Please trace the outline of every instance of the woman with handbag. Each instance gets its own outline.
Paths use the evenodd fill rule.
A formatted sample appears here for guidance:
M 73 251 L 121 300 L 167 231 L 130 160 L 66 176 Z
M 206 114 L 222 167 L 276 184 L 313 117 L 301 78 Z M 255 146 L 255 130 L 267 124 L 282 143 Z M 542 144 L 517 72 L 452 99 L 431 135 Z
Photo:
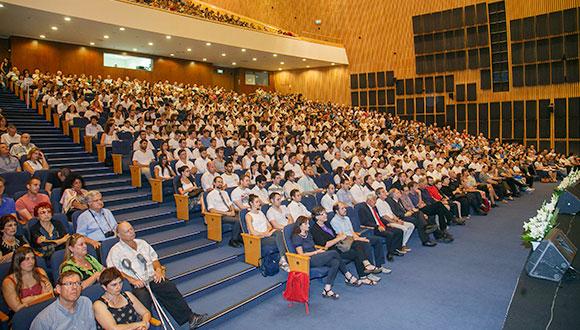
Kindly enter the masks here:
M 317 205 L 312 211 L 314 223 L 310 230 L 315 244 L 323 247 L 328 250 L 333 250 L 337 251 L 342 259 L 346 261 L 353 261 L 355 265 L 359 278 L 358 285 L 362 284 L 369 285 L 376 285 L 381 278 L 374 275 L 382 272 L 379 268 L 373 265 L 368 259 L 368 254 L 370 251 L 369 243 L 357 240 L 352 236 L 347 236 L 343 233 L 336 233 L 330 225 L 327 225 L 327 214 L 323 207 Z M 347 281 L 346 285 L 353 285 Z

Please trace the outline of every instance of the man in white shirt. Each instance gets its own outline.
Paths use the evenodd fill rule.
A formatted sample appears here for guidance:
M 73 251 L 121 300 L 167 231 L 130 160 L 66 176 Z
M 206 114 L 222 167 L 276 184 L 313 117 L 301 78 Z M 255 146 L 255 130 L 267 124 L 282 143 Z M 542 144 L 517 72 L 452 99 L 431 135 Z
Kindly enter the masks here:
M 404 221 L 399 218 L 394 214 L 389 205 L 386 201 L 387 193 L 385 189 L 380 189 L 376 192 L 377 196 L 376 207 L 380 217 L 388 222 L 388 226 L 401 229 L 403 232 L 403 241 L 402 252 L 405 253 L 410 251 L 410 249 L 406 247 L 406 245 L 415 228 L 413 223 Z
M 207 207 L 206 206 L 207 211 L 221 215 L 222 222 L 228 222 L 232 223 L 232 235 L 228 245 L 235 247 L 240 247 L 242 242 L 241 233 L 241 229 L 239 221 L 239 213 L 236 211 L 233 203 L 225 190 L 223 190 L 224 186 L 223 180 L 220 176 L 214 177 L 214 188 L 206 195 Z
M 272 184 L 270 185 L 268 189 L 268 193 L 271 194 L 275 192 L 280 194 L 280 195 L 284 196 L 284 188 L 281 186 L 282 176 L 279 172 L 273 172 L 271 175 L 272 180 Z
M 90 119 L 90 123 L 86 125 L 85 130 L 85 135 L 88 136 L 93 137 L 93 138 L 97 136 L 99 132 L 103 132 L 103 128 L 102 127 L 98 122 L 98 117 L 93 115 Z
M 174 157 L 177 158 L 179 157 L 178 154 L 180 150 L 185 150 L 187 155 L 186 159 L 190 160 L 193 159 L 194 159 L 193 156 L 192 152 L 187 146 L 187 140 L 183 138 L 179 140 L 179 147 L 174 150 Z
M 149 166 L 151 162 L 155 160 L 155 156 L 154 156 L 152 151 L 147 149 L 148 140 L 140 140 L 140 149 L 136 150 L 133 154 L 132 159 L 133 165 L 137 166 L 141 168 L 141 172 L 147 179 L 151 179 L 151 174 Z
M 133 144 L 133 150 L 135 150 L 139 149 L 140 146 L 139 145 L 141 140 L 147 140 L 148 142 L 147 149 L 149 150 L 153 150 L 155 149 L 153 145 L 149 140 L 147 136 L 147 132 L 145 131 L 141 131 L 139 136 L 135 141 Z
M 334 155 L 334 160 L 332 160 L 331 165 L 333 171 L 337 171 L 335 170 L 339 167 L 343 167 L 345 170 L 349 168 L 349 166 L 347 162 L 342 158 L 340 151 L 336 151 Z
M 339 202 L 338 197 L 336 194 L 336 190 L 335 185 L 331 183 L 327 188 L 327 190 L 326 194 L 322 197 L 321 201 L 321 205 L 325 210 L 328 214 L 328 212 L 332 212 L 333 210 L 334 205 Z
M 7 144 L 9 146 L 12 144 L 16 144 L 20 142 L 21 138 L 21 135 L 17 133 L 17 129 L 15 125 L 11 124 L 10 123 L 7 127 L 7 133 L 2 134 L 0 138 L 0 142 Z
M 231 193 L 231 199 L 234 204 L 236 211 L 241 211 L 240 210 L 249 208 L 249 203 L 248 199 L 251 192 L 249 188 L 250 183 L 251 179 L 249 176 L 243 176 L 240 181 L 239 185 Z
M 301 167 L 297 162 L 295 153 L 291 153 L 288 158 L 288 163 L 284 166 L 284 170 L 287 171 L 292 170 L 294 173 L 295 178 L 300 179 L 304 174 Z
M 213 182 L 215 178 L 219 175 L 217 172 L 214 164 L 212 160 L 207 163 L 207 171 L 202 175 L 201 179 L 201 183 L 203 190 L 207 192 L 213 189 Z
M 296 179 L 293 170 L 289 170 L 285 172 L 285 179 L 286 181 L 283 187 L 285 196 L 287 198 L 291 198 L 290 194 L 292 190 L 296 189 L 301 192 L 302 192 L 302 188 L 297 182 L 296 184 Z
M 192 172 L 192 174 L 196 174 L 197 170 L 194 165 L 186 156 L 187 155 L 186 151 L 182 149 L 182 150 L 179 151 L 178 156 L 178 160 L 175 165 L 175 170 L 177 174 L 182 166 L 187 166 Z
M 382 173 L 378 172 L 374 174 L 374 177 L 375 179 L 371 186 L 373 189 L 375 191 L 380 188 L 386 189 L 386 186 L 383 180 L 383 176 Z
M 323 191 L 323 189 L 319 188 L 313 179 L 314 173 L 314 171 L 311 165 L 308 165 L 306 168 L 304 176 L 303 176 L 298 180 L 298 184 L 302 189 L 304 195 L 313 195 Z
M 282 196 L 279 192 L 274 192 L 270 194 L 269 198 L 271 205 L 266 214 L 267 218 L 275 229 L 283 229 L 285 226 L 294 222 L 294 219 L 291 214 L 287 206 L 281 204 L 282 200 Z
M 268 204 L 270 203 L 269 198 L 268 190 L 265 188 L 266 184 L 266 177 L 262 175 L 258 175 L 255 180 L 256 182 L 255 186 L 250 190 L 251 193 L 257 195 L 260 199 L 260 200 L 263 205 Z
M 208 155 L 205 147 L 202 147 L 199 149 L 200 153 L 200 157 L 196 158 L 194 164 L 198 171 L 198 173 L 202 174 L 206 172 L 207 170 L 207 164 L 210 160 L 208 157 Z
M 21 136 L 20 141 L 19 143 L 12 146 L 10 150 L 10 154 L 11 154 L 19 159 L 23 156 L 28 154 L 31 149 L 35 147 L 35 145 L 29 141 L 31 140 L 30 134 L 24 132 Z
M 300 191 L 296 189 L 295 189 L 291 191 L 290 195 L 292 199 L 288 206 L 288 209 L 293 219 L 298 219 L 299 216 L 305 216 L 309 218 L 311 217 L 311 212 L 309 212 L 305 206 L 301 203 L 301 199 L 302 195 Z
M 350 187 L 350 191 L 355 202 L 355 204 L 365 202 L 367 197 L 370 192 L 367 188 L 363 186 L 363 178 L 360 176 L 355 176 L 354 178 L 354 182 L 351 188 Z
M 237 187 L 239 184 L 239 180 L 240 182 L 239 176 L 233 172 L 234 167 L 232 162 L 231 161 L 227 161 L 224 166 L 225 171 L 221 176 L 223 180 L 225 185 L 229 188 L 232 187 Z

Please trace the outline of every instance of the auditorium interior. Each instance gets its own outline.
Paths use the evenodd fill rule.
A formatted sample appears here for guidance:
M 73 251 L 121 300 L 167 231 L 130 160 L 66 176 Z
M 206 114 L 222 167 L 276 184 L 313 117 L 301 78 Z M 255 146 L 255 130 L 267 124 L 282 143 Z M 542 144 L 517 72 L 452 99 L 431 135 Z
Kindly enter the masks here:
M 575 257 L 580 241 L 580 226 L 575 223 L 580 205 L 580 0 L 368 0 L 356 1 L 338 0 L 91 0 L 0 0 L 0 329 L 8 329 L 288 329 L 363 329 L 390 327 L 401 329 L 580 329 L 580 262 Z

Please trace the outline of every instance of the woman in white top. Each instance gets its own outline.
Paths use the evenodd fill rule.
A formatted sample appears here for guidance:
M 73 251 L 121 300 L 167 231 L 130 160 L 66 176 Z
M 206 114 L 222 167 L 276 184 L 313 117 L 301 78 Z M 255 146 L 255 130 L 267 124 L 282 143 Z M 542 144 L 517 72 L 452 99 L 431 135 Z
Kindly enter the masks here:
M 282 200 L 282 195 L 277 192 L 272 192 L 269 197 L 271 205 L 266 214 L 267 218 L 274 229 L 282 229 L 289 224 L 294 223 L 294 220 L 287 207 L 281 204 Z
M 23 169 L 28 172 L 32 175 L 38 170 L 49 169 L 49 166 L 42 151 L 38 148 L 34 147 L 28 152 L 27 161 L 23 165 Z
M 261 210 L 261 200 L 256 194 L 249 194 L 249 202 L 250 208 L 246 214 L 245 219 L 247 229 L 249 234 L 261 238 L 261 246 L 272 245 L 276 245 L 279 253 L 280 258 L 279 267 L 285 271 L 290 271 L 285 257 L 286 250 L 282 233 L 283 232 L 272 227 L 272 226 L 264 214 Z
M 78 210 L 85 210 L 89 207 L 84 197 L 88 191 L 83 187 L 85 186 L 83 178 L 81 176 L 76 174 L 72 174 L 66 181 L 64 186 L 66 188 L 63 193 L 60 202 L 62 206 L 63 213 L 67 214 L 68 218 L 72 220 L 72 213 Z
M 100 144 L 109 147 L 111 146 L 113 141 L 115 141 L 119 140 L 116 133 L 115 132 L 115 125 L 111 124 L 108 125 L 107 124 L 102 135 L 101 136 Z
M 167 180 L 173 179 L 175 177 L 175 173 L 171 167 L 168 160 L 166 155 L 162 153 L 159 157 L 159 162 L 157 163 L 159 164 L 154 167 L 154 175 L 156 179 L 160 179 Z
M 336 194 L 336 189 L 334 184 L 329 184 L 327 188 L 327 193 L 322 197 L 321 202 L 321 206 L 324 207 L 325 211 L 328 213 L 333 211 L 333 208 L 335 204 L 339 202 L 338 197 Z

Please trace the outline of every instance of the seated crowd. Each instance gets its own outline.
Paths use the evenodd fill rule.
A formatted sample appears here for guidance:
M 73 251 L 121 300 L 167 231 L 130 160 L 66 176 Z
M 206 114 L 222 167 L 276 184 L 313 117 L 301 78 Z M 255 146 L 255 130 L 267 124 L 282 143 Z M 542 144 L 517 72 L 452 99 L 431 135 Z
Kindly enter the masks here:
M 485 215 L 494 207 L 533 191 L 534 179 L 556 180 L 578 165 L 578 158 L 515 144 L 505 144 L 451 129 L 402 120 L 397 116 L 307 100 L 298 95 L 283 95 L 259 90 L 253 95 L 241 95 L 224 89 L 165 82 L 150 83 L 145 81 L 44 73 L 36 69 L 32 79 L 37 99 L 68 120 L 83 117 L 89 121 L 83 131 L 97 143 L 109 145 L 128 136 L 133 149 L 132 163 L 140 167 L 145 177 L 177 181 L 177 193 L 190 196 L 192 205 L 205 200 L 206 211 L 222 215 L 222 220 L 234 224 L 229 244 L 238 248 L 241 244 L 242 220 L 249 234 L 262 238 L 262 244 L 277 247 L 281 269 L 289 270 L 282 232 L 287 225 L 293 226 L 291 241 L 297 253 L 311 257 L 311 265 L 328 267 L 323 297 L 339 299 L 332 286 L 339 270 L 349 286 L 376 285 L 381 279 L 378 275 L 392 272 L 385 263 L 412 252 L 408 242 L 415 230 L 423 246 L 435 247 L 438 242 L 451 243 L 454 239 L 448 227 L 452 225 L 464 225 L 474 214 Z M 13 312 L 58 293 L 60 297 L 37 317 L 32 329 L 50 328 L 47 324 L 73 322 L 84 322 L 106 328 L 115 323 L 134 323 L 136 328 L 147 328 L 150 317 L 151 298 L 144 286 L 148 284 L 160 301 L 179 324 L 199 325 L 205 317 L 191 311 L 171 281 L 165 278 L 165 268 L 159 263 L 156 252 L 146 241 L 137 238 L 130 223 L 118 223 L 111 211 L 105 208 L 101 192 L 86 190 L 83 178 L 68 169 L 52 170 L 45 183 L 33 173 L 48 166 L 45 157 L 30 141 L 30 136 L 23 131 L 16 142 L 16 131 L 4 120 L 5 129 L 0 146 L 0 173 L 25 170 L 34 175 L 26 183 L 26 192 L 16 201 L 3 194 L 6 181 L 0 176 L 2 262 L 12 262 L 11 269 L 2 286 L 5 301 Z M 50 269 L 61 274 L 58 282 L 51 284 L 46 271 L 36 265 L 36 255 L 49 260 L 55 251 L 63 249 L 66 256 L 59 270 Z M 113 237 L 120 239 L 108 255 L 99 259 L 88 253 L 87 244 L 98 250 L 102 241 Z M 99 282 L 106 292 L 90 307 L 80 293 Z M 50 196 L 56 187 L 63 189 L 59 202 L 64 214 L 54 214 Z M 120 292 L 121 277 L 133 286 L 133 292 Z M 27 236 L 18 233 L 18 225 L 32 223 Z M 9 78 L 24 86 L 24 80 L 16 71 Z M 77 212 L 76 234 L 67 228 Z M 357 274 L 351 273 L 345 265 L 352 260 Z M 24 164 L 16 157 L 28 157 Z

